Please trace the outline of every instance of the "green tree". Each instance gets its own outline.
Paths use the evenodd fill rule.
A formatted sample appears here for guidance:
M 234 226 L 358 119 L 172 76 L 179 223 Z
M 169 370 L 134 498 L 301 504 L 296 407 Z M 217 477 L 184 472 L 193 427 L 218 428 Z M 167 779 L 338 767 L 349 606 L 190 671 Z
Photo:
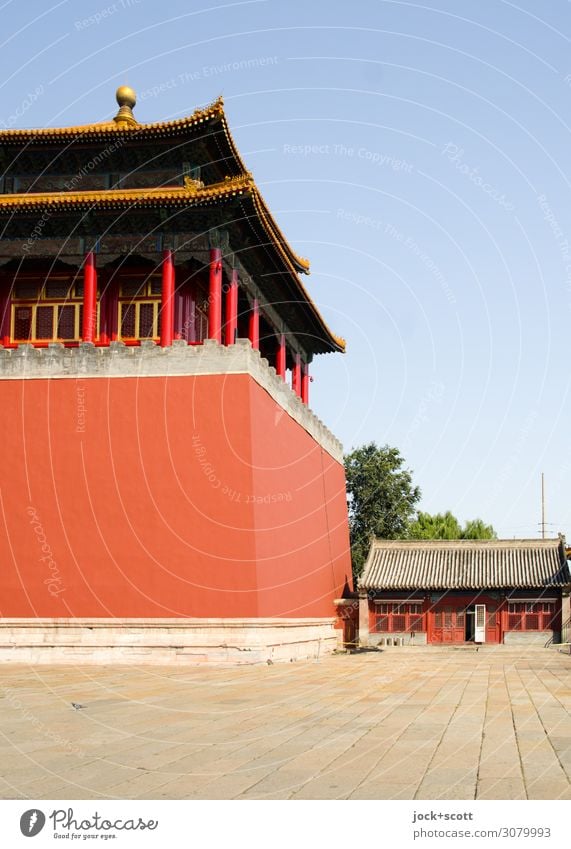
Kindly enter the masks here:
M 372 442 L 354 450 L 345 457 L 345 465 L 353 572 L 355 579 L 361 574 L 373 536 L 386 539 L 407 538 L 410 520 L 414 517 L 415 506 L 421 496 L 420 489 L 413 485 L 410 471 L 403 468 L 405 462 L 398 449 L 387 445 L 380 447 Z
M 419 512 L 415 521 L 410 524 L 409 531 L 409 538 L 422 540 L 437 539 L 495 539 L 497 535 L 493 527 L 484 523 L 482 519 L 468 520 L 462 528 L 460 521 L 448 510 L 445 514 L 438 513 L 433 515 L 423 512 Z
M 462 534 L 462 539 L 497 539 L 497 534 L 492 525 L 486 525 L 482 519 L 477 518 L 477 519 L 466 521 Z
M 410 524 L 409 531 L 409 537 L 412 539 L 424 540 L 437 539 L 460 539 L 462 534 L 462 529 L 460 524 L 454 515 L 449 511 L 443 514 L 438 513 L 433 515 L 425 512 L 419 512 L 415 521 Z

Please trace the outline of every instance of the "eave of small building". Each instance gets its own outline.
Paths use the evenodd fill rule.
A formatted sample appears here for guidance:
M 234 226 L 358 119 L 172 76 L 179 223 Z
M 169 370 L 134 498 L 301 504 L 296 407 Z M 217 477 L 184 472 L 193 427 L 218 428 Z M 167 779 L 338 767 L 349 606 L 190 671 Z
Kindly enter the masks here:
M 551 539 L 485 540 L 373 540 L 359 583 L 361 590 L 475 590 L 513 588 L 541 588 L 567 585 L 570 580 L 569 566 L 566 560 L 563 537 Z

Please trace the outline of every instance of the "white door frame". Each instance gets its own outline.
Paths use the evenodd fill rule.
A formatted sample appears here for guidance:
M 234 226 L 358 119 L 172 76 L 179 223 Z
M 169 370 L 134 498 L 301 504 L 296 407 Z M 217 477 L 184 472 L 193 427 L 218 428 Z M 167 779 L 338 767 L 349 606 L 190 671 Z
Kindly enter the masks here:
M 482 604 L 476 604 L 475 609 L 474 642 L 481 643 L 485 643 L 486 639 L 486 605 Z

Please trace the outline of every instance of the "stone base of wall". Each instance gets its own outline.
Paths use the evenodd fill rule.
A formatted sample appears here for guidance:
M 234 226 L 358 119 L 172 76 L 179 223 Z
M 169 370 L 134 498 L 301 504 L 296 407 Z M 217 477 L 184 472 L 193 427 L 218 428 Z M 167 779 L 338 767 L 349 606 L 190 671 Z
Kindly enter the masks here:
M 535 645 L 544 646 L 547 641 L 553 636 L 553 631 L 549 630 L 547 631 L 539 631 L 535 632 L 529 631 L 508 631 L 504 632 L 504 644 L 515 645 Z M 556 639 L 559 634 L 555 634 Z
M 334 629 L 334 619 L 275 619 L 262 619 L 12 619 L 0 620 L 0 663 L 7 662 L 30 664 L 160 664 L 195 665 L 206 664 L 229 665 L 283 662 L 319 657 L 330 653 L 339 647 L 339 632 Z
M 372 646 L 384 645 L 388 639 L 390 645 L 393 638 L 397 638 L 402 639 L 404 645 L 427 645 L 427 636 L 426 632 L 415 632 L 414 635 L 409 632 L 394 632 L 389 633 L 377 632 L 370 632 L 368 639 L 368 644 Z

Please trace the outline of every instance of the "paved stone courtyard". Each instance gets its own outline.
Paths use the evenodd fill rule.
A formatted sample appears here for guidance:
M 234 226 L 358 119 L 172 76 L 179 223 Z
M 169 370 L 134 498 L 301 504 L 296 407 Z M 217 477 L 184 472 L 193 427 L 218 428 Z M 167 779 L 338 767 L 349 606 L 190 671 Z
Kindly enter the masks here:
M 95 667 L 2 666 L 0 683 L 0 797 L 5 798 L 56 799 L 109 798 L 222 799 L 437 799 L 571 799 L 571 657 L 543 649 L 514 650 L 502 647 L 482 650 L 392 649 L 382 652 L 332 656 L 316 661 L 235 668 Z

